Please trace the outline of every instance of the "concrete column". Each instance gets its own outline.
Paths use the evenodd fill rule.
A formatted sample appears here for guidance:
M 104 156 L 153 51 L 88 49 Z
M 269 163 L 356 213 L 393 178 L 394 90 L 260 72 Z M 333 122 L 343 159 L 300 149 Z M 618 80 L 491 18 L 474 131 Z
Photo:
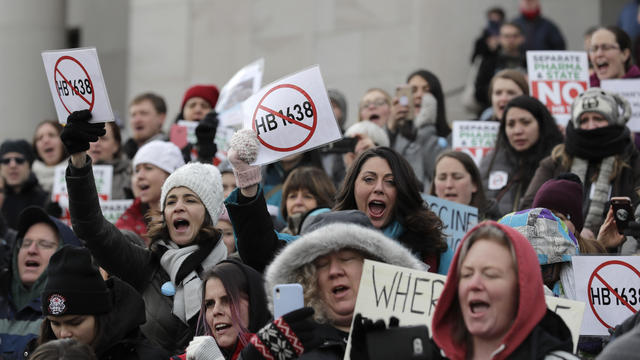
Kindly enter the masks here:
M 0 77 L 2 84 L 0 88 L 0 141 L 10 138 L 24 138 L 31 141 L 36 124 L 45 119 L 56 119 L 55 110 L 49 89 L 40 53 L 45 50 L 63 48 L 65 43 L 65 29 L 64 24 L 65 0 L 24 0 L 18 1 L 0 0 L 0 61 Z

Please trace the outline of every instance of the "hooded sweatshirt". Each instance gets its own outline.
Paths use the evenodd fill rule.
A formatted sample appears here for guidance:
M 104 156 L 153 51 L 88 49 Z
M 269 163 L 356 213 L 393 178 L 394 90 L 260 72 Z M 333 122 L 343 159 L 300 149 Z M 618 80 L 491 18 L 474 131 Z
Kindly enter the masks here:
M 499 347 L 494 353 L 492 359 L 497 360 L 512 358 L 523 358 L 536 359 L 543 358 L 547 353 L 558 349 L 568 351 L 572 351 L 572 343 L 570 331 L 559 316 L 547 309 L 544 294 L 542 277 L 536 253 L 525 237 L 516 230 L 508 226 L 491 221 L 486 221 L 469 230 L 469 235 L 481 226 L 493 226 L 505 233 L 510 242 L 515 253 L 518 278 L 518 310 L 510 328 L 504 336 Z M 468 239 L 468 235 L 462 241 L 453 258 L 444 288 L 436 307 L 432 322 L 433 340 L 446 358 L 460 360 L 466 359 L 469 352 L 468 344 L 455 342 L 453 335 L 455 325 L 459 320 L 460 315 L 458 297 L 459 270 L 458 265 L 460 250 Z

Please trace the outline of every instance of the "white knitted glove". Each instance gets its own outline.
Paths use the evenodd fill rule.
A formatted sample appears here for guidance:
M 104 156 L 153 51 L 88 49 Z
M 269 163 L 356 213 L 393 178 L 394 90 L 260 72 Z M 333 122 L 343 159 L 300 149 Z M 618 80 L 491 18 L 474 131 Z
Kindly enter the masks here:
M 250 163 L 254 162 L 258 154 L 259 142 L 256 133 L 250 129 L 242 129 L 233 135 L 230 142 L 230 148 L 227 153 L 228 159 L 232 165 L 236 181 L 236 185 L 240 188 L 245 188 L 252 185 L 258 184 L 261 180 L 261 171 L 260 166 L 251 166 Z
M 212 336 L 196 336 L 189 344 L 186 350 L 186 360 L 224 360 L 224 357 L 221 352 L 215 340 Z
M 416 129 L 420 128 L 426 125 L 435 125 L 436 121 L 437 113 L 437 101 L 432 94 L 427 92 L 423 96 L 422 98 L 420 111 L 416 117 L 414 125 Z

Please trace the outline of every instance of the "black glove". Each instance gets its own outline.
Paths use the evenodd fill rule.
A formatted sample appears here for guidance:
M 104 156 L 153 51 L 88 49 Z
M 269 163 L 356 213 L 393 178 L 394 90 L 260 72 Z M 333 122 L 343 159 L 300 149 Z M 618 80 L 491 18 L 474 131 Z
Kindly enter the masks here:
M 625 230 L 624 228 L 623 234 L 626 236 L 631 236 L 640 239 L 640 223 L 635 221 L 629 221 Z
M 214 140 L 219 122 L 218 120 L 216 111 L 212 110 L 201 120 L 196 128 L 195 132 L 197 140 L 198 150 L 198 156 L 199 160 L 209 162 L 211 161 L 217 151 L 217 147 Z
M 99 137 L 105 135 L 105 123 L 96 123 L 92 124 L 88 122 L 92 117 L 90 110 L 82 110 L 80 111 L 75 111 L 68 116 L 66 126 L 64 127 L 60 136 L 63 143 L 66 149 L 69 154 L 74 154 L 85 151 L 89 149 L 89 143 L 97 141 Z
M 250 342 L 259 354 L 265 358 L 288 359 L 295 359 L 305 352 L 308 352 L 322 344 L 323 339 L 316 335 L 316 330 L 320 325 L 314 322 L 311 317 L 314 313 L 313 309 L 309 307 L 305 307 L 286 314 L 279 318 L 268 324 L 251 337 Z
M 53 217 L 57 218 L 61 218 L 63 214 L 63 210 L 57 201 L 53 201 L 51 202 L 50 202 L 45 206 L 45 210 L 47 214 Z
M 368 360 L 369 356 L 367 348 L 367 333 L 377 331 L 383 331 L 387 329 L 385 322 L 381 319 L 374 322 L 359 313 L 355 315 L 353 327 L 351 334 L 351 347 L 350 358 L 353 360 Z M 398 327 L 399 323 L 399 319 L 392 316 L 389 322 L 389 328 Z

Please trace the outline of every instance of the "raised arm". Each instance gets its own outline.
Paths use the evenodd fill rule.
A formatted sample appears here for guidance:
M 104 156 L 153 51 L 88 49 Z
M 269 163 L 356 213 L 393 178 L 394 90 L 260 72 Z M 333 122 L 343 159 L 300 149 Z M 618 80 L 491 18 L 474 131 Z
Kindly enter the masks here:
M 69 197 L 69 207 L 73 229 L 77 236 L 86 241 L 88 247 L 100 266 L 110 273 L 119 277 L 136 288 L 140 290 L 146 281 L 144 277 L 151 273 L 145 269 L 151 260 L 151 252 L 134 244 L 121 232 L 102 215 L 92 170 L 91 160 L 86 153 L 90 142 L 97 141 L 98 137 L 104 135 L 104 123 L 93 124 L 87 123 L 91 118 L 91 113 L 86 110 L 71 114 L 61 136 L 63 143 L 71 155 L 71 159 L 66 171 L 66 179 Z

